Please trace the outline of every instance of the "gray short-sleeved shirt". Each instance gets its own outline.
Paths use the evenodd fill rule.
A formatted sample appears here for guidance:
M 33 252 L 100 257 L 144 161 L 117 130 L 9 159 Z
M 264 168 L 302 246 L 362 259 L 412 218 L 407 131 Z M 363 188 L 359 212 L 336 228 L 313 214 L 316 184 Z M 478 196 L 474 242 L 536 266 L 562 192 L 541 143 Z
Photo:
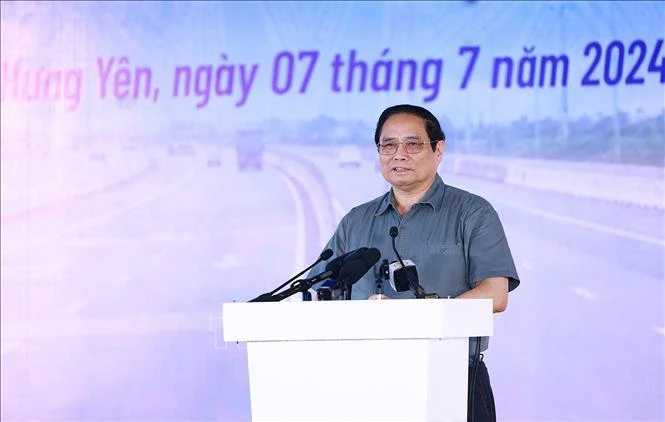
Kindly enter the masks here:
M 499 217 L 491 204 L 481 197 L 445 184 L 437 173 L 434 183 L 422 199 L 403 216 L 399 215 L 395 207 L 392 191 L 350 210 L 343 218 L 325 248 L 332 248 L 334 257 L 361 247 L 377 247 L 381 253 L 381 260 L 387 259 L 391 262 L 397 261 L 389 232 L 392 226 L 397 226 L 396 248 L 403 260 L 408 259 L 415 263 L 420 283 L 427 293 L 436 293 L 441 297 L 455 297 L 472 288 L 483 279 L 502 276 L 509 278 L 509 290 L 513 290 L 520 282 Z M 379 263 L 352 286 L 352 299 L 366 299 L 374 293 Z M 383 284 L 384 294 L 394 298 L 414 298 L 411 292 L 396 293 L 387 282 Z M 325 262 L 313 268 L 310 274 L 316 274 L 325 270 Z M 487 348 L 487 340 L 482 343 L 482 350 Z

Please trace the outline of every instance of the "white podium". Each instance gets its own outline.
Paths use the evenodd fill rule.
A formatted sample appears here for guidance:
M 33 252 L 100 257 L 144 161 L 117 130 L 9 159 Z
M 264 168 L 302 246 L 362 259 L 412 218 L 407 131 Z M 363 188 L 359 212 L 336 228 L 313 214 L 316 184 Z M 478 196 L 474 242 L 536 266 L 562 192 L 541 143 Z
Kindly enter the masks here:
M 223 322 L 224 340 L 228 342 L 247 342 L 251 407 L 253 421 L 463 421 L 467 420 L 468 337 L 493 335 L 492 303 L 490 299 L 411 299 L 407 300 L 250 303 L 227 303 L 223 305 Z

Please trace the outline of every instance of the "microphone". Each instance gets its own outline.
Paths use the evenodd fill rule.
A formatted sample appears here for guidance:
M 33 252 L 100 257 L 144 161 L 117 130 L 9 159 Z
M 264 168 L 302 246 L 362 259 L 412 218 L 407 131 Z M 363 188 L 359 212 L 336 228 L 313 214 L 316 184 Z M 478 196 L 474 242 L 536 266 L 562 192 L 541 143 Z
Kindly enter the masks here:
M 249 301 L 250 302 L 268 302 L 277 301 L 274 297 L 275 293 L 304 273 L 309 270 L 322 261 L 326 261 L 332 256 L 333 252 L 331 249 L 325 249 L 314 263 L 309 266 L 270 292 L 261 295 Z
M 376 248 L 361 248 L 346 255 L 353 256 L 358 256 L 354 259 L 347 260 L 337 273 L 333 275 L 333 279 L 326 281 L 317 291 L 318 300 L 338 300 L 343 293 L 345 299 L 350 300 L 351 286 L 361 278 L 380 260 L 380 251 Z M 361 251 L 358 253 L 354 252 Z
M 315 284 L 332 275 L 338 278 L 337 284 L 343 287 L 348 287 L 348 291 L 350 292 L 352 284 L 359 280 L 380 258 L 380 253 L 378 249 L 374 248 L 360 248 L 360 250 L 353 251 L 347 255 L 359 256 L 357 258 L 350 260 L 342 265 L 338 272 L 335 275 L 333 270 L 326 271 L 308 279 L 297 280 L 292 283 L 289 289 L 271 296 L 270 301 L 280 301 L 300 291 L 307 291 Z
M 381 256 L 380 251 L 376 248 L 371 248 L 366 251 L 357 259 L 350 261 L 341 268 L 339 276 L 340 281 L 344 290 L 344 300 L 351 300 L 352 285 L 356 283 L 361 278 L 378 262 Z
M 362 256 L 368 249 L 367 247 L 362 247 L 355 250 L 349 252 L 337 257 L 328 263 L 325 268 L 325 271 L 307 280 L 308 281 L 317 280 L 312 283 L 312 285 L 317 283 L 328 278 L 338 278 L 340 270 L 346 263 L 350 261 L 358 258 Z
M 343 267 L 349 262 L 361 259 L 369 251 L 365 246 L 361 248 L 351 251 L 336 258 L 327 264 L 325 271 L 310 278 L 293 281 L 289 289 L 278 293 L 275 292 L 288 283 L 286 283 L 269 293 L 264 294 L 250 301 L 251 302 L 273 302 L 280 301 L 298 292 L 305 292 L 315 284 L 330 277 L 338 278 Z M 332 250 L 328 249 L 321 254 L 320 259 L 309 267 L 291 279 L 292 280 L 306 271 L 311 268 L 326 257 L 329 258 L 332 254 Z M 379 254 L 378 249 L 374 248 Z
M 379 261 L 381 256 L 380 251 L 376 248 L 369 248 L 358 258 L 350 261 L 341 268 L 339 274 L 339 278 L 342 283 L 349 286 L 357 282 L 361 278 Z
M 409 260 L 403 261 L 398 252 L 395 243 L 395 239 L 398 234 L 398 228 L 395 226 L 391 226 L 389 233 L 392 239 L 392 247 L 399 261 L 390 265 L 389 270 L 391 285 L 397 292 L 405 291 L 410 289 L 414 294 L 416 298 L 424 298 L 428 296 L 420 284 L 419 285 L 417 270 L 415 264 Z
M 395 261 L 388 266 L 388 277 L 391 287 L 397 292 L 404 292 L 412 289 L 410 279 L 418 279 L 417 269 L 413 261 L 406 259 L 401 262 Z
M 391 237 L 393 242 L 398 234 L 398 229 L 396 226 L 392 226 L 390 229 L 389 233 Z
M 347 253 L 335 258 L 326 265 L 326 271 L 333 271 L 333 277 L 335 278 L 338 276 L 341 269 L 346 263 L 350 261 L 358 258 L 362 256 L 368 249 L 367 247 L 362 247 Z

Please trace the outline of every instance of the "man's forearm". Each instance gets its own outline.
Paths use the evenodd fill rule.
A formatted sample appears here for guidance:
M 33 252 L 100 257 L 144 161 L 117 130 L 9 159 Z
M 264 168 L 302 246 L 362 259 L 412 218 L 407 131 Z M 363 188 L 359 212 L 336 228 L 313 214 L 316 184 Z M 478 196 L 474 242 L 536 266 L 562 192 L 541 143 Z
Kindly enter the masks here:
M 505 277 L 493 277 L 480 281 L 474 288 L 459 295 L 458 298 L 488 298 L 493 300 L 493 312 L 496 313 L 502 312 L 506 309 L 508 300 L 508 279 Z

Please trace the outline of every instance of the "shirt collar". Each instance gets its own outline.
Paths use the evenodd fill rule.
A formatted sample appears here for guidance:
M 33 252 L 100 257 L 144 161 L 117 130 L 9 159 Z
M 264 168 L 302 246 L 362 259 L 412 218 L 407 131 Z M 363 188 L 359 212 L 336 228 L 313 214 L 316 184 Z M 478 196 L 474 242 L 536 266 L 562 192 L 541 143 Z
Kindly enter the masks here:
M 427 204 L 431 206 L 435 212 L 437 211 L 443 201 L 443 197 L 445 188 L 445 184 L 437 172 L 433 183 L 421 200 L 416 203 L 419 204 Z M 385 194 L 380 202 L 375 215 L 376 216 L 384 214 L 391 207 L 396 210 L 396 206 L 393 192 L 392 189 Z

